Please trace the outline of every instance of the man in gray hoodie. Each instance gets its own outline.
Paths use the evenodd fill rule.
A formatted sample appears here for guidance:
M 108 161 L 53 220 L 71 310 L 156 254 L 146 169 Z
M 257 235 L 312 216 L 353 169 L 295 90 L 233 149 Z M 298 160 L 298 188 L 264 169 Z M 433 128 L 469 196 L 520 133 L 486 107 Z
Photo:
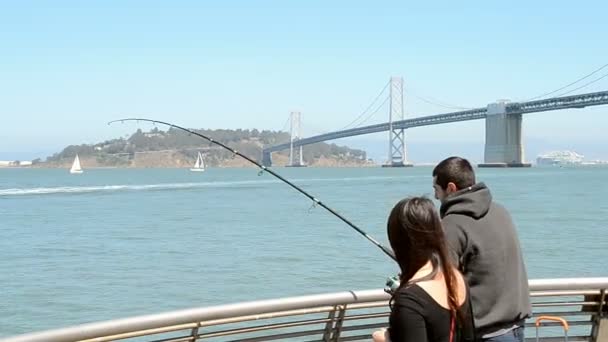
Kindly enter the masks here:
M 439 163 L 433 171 L 433 186 L 436 198 L 441 201 L 440 215 L 453 258 L 457 262 L 469 284 L 476 334 L 481 341 L 499 342 L 524 341 L 524 319 L 531 316 L 531 309 L 527 275 L 514 223 L 506 209 L 493 201 L 490 191 L 484 183 L 476 183 L 474 170 L 468 160 L 458 157 L 450 157 Z

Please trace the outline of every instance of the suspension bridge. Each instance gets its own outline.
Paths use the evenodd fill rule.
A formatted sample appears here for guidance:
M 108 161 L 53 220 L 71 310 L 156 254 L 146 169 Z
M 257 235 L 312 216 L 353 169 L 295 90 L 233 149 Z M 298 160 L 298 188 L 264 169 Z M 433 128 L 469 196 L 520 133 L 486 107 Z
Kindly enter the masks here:
M 389 132 L 388 151 L 388 162 L 382 166 L 397 167 L 412 166 L 407 157 L 405 131 L 417 127 L 443 124 L 455 122 L 485 119 L 485 136 L 484 163 L 479 167 L 517 167 L 530 166 L 525 160 L 522 139 L 522 131 L 523 115 L 527 114 L 575 108 L 581 108 L 608 104 L 608 91 L 595 92 L 568 96 L 561 96 L 538 100 L 519 102 L 512 102 L 505 100 L 494 102 L 482 107 L 407 119 L 404 112 L 403 77 L 392 77 L 388 83 L 390 87 L 388 121 L 383 123 L 338 130 L 313 136 L 305 137 L 301 136 L 301 113 L 292 111 L 290 119 L 291 123 L 290 133 L 291 137 L 289 142 L 267 147 L 262 150 L 262 161 L 265 166 L 272 166 L 272 153 L 289 149 L 289 166 L 305 166 L 302 157 L 302 148 L 307 145 L 337 139 L 381 132 Z

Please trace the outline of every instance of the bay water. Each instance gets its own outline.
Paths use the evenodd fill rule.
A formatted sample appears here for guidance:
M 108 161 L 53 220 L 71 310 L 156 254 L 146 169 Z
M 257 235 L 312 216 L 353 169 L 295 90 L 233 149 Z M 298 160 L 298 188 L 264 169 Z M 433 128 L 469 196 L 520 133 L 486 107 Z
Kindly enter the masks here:
M 95 321 L 226 303 L 339 291 L 382 288 L 387 277 L 397 273 L 397 266 L 376 247 L 338 219 L 269 174 L 258 175 L 257 169 L 211 169 L 200 174 L 185 169 L 86 169 L 82 175 L 72 175 L 61 169 L 0 169 L 0 337 Z M 495 199 L 509 209 L 517 225 L 530 278 L 587 277 L 608 276 L 608 208 L 607 193 L 608 167 L 536 167 L 521 169 L 477 169 L 478 179 L 489 185 Z M 408 168 L 274 168 L 281 174 L 306 190 L 387 246 L 386 219 L 391 208 L 399 199 L 414 195 L 433 196 L 431 167 Z

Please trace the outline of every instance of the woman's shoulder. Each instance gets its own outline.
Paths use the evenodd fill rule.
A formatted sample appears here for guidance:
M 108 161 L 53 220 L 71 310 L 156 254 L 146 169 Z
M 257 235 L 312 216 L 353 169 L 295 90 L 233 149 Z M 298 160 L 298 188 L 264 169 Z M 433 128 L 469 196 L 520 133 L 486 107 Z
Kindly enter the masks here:
M 416 284 L 412 284 L 401 288 L 395 293 L 394 299 L 397 304 L 408 305 L 422 310 L 427 307 L 430 299 L 431 299 L 426 291 Z
M 440 278 L 418 283 L 414 286 L 412 286 L 412 293 L 425 299 L 427 303 L 432 303 L 446 310 L 449 310 L 447 290 L 444 278 Z M 456 273 L 455 278 L 456 294 L 459 306 L 464 306 L 469 298 L 466 282 L 460 273 Z
M 416 297 L 421 296 L 419 295 L 425 291 L 420 287 L 421 286 L 417 283 L 413 283 L 403 286 L 397 290 L 396 294 L 397 293 L 402 296 L 407 297 Z

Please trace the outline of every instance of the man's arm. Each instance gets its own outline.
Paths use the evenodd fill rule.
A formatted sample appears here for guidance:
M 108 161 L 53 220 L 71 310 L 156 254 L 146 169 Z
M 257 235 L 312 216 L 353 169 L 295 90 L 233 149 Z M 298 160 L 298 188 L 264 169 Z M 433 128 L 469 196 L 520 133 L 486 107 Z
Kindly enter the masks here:
M 444 230 L 447 242 L 449 248 L 449 252 L 453 263 L 460 269 L 462 269 L 462 262 L 463 256 L 465 252 L 467 244 L 467 237 L 462 227 L 451 219 L 450 215 L 447 216 L 442 219 L 442 225 Z

